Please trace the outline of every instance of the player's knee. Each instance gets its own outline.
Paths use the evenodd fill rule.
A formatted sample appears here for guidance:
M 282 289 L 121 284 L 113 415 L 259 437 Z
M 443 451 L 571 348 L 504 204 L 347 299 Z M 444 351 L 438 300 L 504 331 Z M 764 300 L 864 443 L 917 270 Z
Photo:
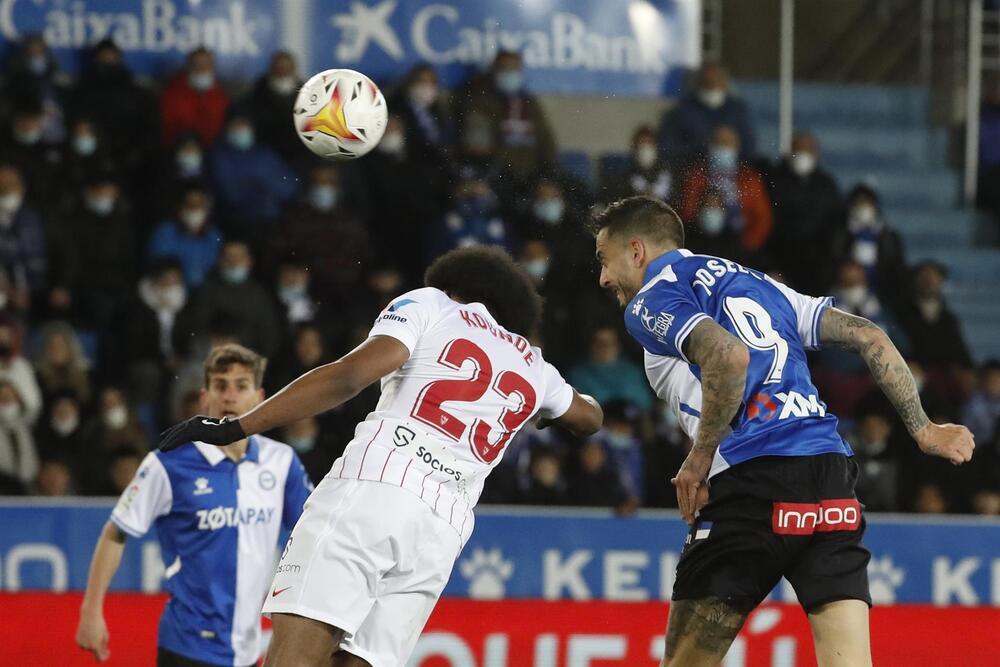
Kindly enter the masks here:
M 672 602 L 666 640 L 666 650 L 661 666 L 698 665 L 707 660 L 706 664 L 717 664 L 726 653 L 745 621 L 747 613 L 718 598 L 704 598 L 693 600 L 680 600 Z

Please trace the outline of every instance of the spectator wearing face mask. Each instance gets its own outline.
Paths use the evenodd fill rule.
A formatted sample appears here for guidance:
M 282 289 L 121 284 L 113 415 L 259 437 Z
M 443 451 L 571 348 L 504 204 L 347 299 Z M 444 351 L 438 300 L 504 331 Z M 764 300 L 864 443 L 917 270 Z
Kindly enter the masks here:
M 17 393 L 19 401 L 23 409 L 23 415 L 29 424 L 33 424 L 41 413 L 43 405 L 42 395 L 32 366 L 23 354 L 22 335 L 16 321 L 8 317 L 0 317 L 0 381 L 7 382 L 13 385 Z
M 646 411 L 652 404 L 652 398 L 643 370 L 623 354 L 622 343 L 617 327 L 604 326 L 594 330 L 590 337 L 589 358 L 572 368 L 567 375 L 567 380 L 580 391 L 593 395 L 597 401 L 603 405 L 612 401 L 623 401 L 635 406 L 640 411 Z
M 130 394 L 137 404 L 160 405 L 174 372 L 180 364 L 173 340 L 175 326 L 188 298 L 180 262 L 171 256 L 152 261 L 136 290 L 119 313 L 115 329 L 117 336 L 114 340 L 115 350 L 114 363 L 109 365 L 114 376 L 124 378 Z M 171 421 L 168 415 L 162 415 L 165 422 Z
M 298 73 L 295 57 L 289 51 L 280 50 L 272 55 L 268 71 L 257 80 L 247 102 L 260 143 L 277 151 L 287 163 L 293 164 L 304 155 L 301 142 L 290 119 L 290 113 L 299 89 L 303 83 Z
M 35 208 L 25 201 L 25 184 L 18 169 L 11 164 L 0 164 L 0 265 L 6 268 L 11 285 L 15 308 L 28 309 L 33 297 L 41 297 L 47 283 L 48 265 L 45 235 L 40 214 Z
M 878 410 L 868 408 L 858 417 L 855 431 L 846 437 L 853 450 L 859 467 L 859 477 L 857 483 L 857 497 L 865 506 L 866 511 L 897 511 L 900 507 L 900 462 L 897 445 L 893 438 L 893 420 Z
M 494 245 L 509 250 L 514 246 L 513 230 L 504 218 L 496 195 L 484 177 L 470 168 L 464 168 L 458 185 L 454 188 L 452 205 L 441 220 L 430 229 L 426 239 L 426 259 L 428 263 L 440 255 L 452 249 L 472 245 Z
M 0 495 L 21 495 L 28 492 L 37 475 L 39 467 L 39 459 L 31 428 L 31 423 L 26 414 L 25 406 L 14 384 L 7 381 L 0 381 Z
M 180 261 L 187 287 L 193 289 L 200 286 L 211 269 L 216 263 L 222 244 L 222 234 L 210 221 L 211 201 L 208 191 L 196 184 L 191 184 L 179 194 L 173 219 L 165 220 L 154 230 L 149 242 L 147 255 L 150 260 L 172 256 Z
M 70 124 L 68 140 L 60 170 L 59 206 L 63 210 L 69 210 L 76 204 L 75 195 L 87 182 L 93 173 L 100 171 L 108 171 L 114 168 L 114 160 L 110 153 L 109 148 L 95 121 L 87 117 L 78 117 Z
M 899 235 L 884 221 L 877 193 L 867 185 L 856 185 L 847 196 L 847 217 L 844 223 L 837 226 L 826 252 L 840 263 L 851 259 L 864 267 L 870 286 L 890 309 L 897 307 L 905 290 L 906 266 L 902 242 Z
M 697 76 L 695 89 L 686 95 L 664 115 L 660 129 L 660 151 L 676 166 L 683 168 L 702 157 L 716 129 L 723 126 L 732 127 L 739 137 L 738 149 L 746 160 L 751 160 L 756 156 L 755 135 L 746 103 L 733 93 L 727 70 L 718 63 L 706 62 L 701 67 Z
M 298 179 L 293 171 L 277 152 L 256 142 L 255 130 L 250 117 L 243 110 L 237 110 L 231 116 L 226 126 L 225 137 L 211 151 L 209 169 L 213 189 L 217 196 L 216 211 L 224 231 L 253 240 L 253 246 L 259 249 L 264 243 L 270 225 L 277 220 L 285 204 L 292 200 L 298 191 Z
M 61 149 L 43 142 L 42 137 L 45 119 L 41 104 L 36 99 L 18 100 L 11 119 L 7 136 L 0 138 L 0 152 L 5 162 L 17 168 L 25 182 L 26 188 L 26 198 L 31 202 L 48 209 L 54 207 L 58 176 L 62 167 L 63 155 Z
M 173 148 L 179 134 L 186 132 L 195 132 L 204 148 L 212 145 L 222 132 L 229 103 L 229 99 L 217 80 L 214 56 L 206 48 L 197 48 L 188 55 L 185 69 L 177 73 L 164 90 L 161 100 L 162 126 L 162 144 L 168 150 Z
M 992 359 L 984 363 L 979 370 L 978 387 L 962 408 L 962 423 L 970 429 L 978 443 L 993 443 L 998 433 L 998 424 L 1000 424 L 1000 361 Z
M 112 39 L 103 39 L 94 46 L 90 54 L 89 61 L 81 75 L 73 94 L 72 110 L 75 116 L 93 119 L 101 137 L 106 138 L 108 152 L 123 170 L 141 172 L 146 164 L 154 159 L 160 141 L 156 129 L 160 122 L 160 112 L 152 92 L 135 81 L 132 73 L 124 63 L 122 52 Z
M 623 171 L 603 174 L 600 189 L 602 201 L 611 202 L 626 197 L 640 195 L 650 196 L 665 202 L 671 202 L 675 195 L 676 185 L 672 169 L 660 153 L 655 131 L 651 126 L 643 125 L 636 129 L 632 136 L 630 158 L 627 168 Z
M 309 172 L 305 192 L 285 209 L 273 233 L 269 246 L 272 256 L 272 265 L 284 258 L 290 258 L 308 268 L 313 289 L 331 304 L 337 299 L 351 299 L 372 252 L 368 233 L 356 214 L 347 204 L 343 176 L 340 168 L 330 163 L 316 163 Z
M 910 296 L 899 309 L 900 324 L 909 336 L 913 346 L 912 357 L 924 367 L 928 375 L 928 381 L 950 398 L 959 398 L 963 393 L 961 374 L 972 367 L 971 358 L 959 321 L 944 299 L 943 290 L 946 274 L 943 266 L 931 260 L 926 260 L 913 267 L 913 288 Z
M 41 103 L 44 115 L 42 134 L 42 142 L 49 144 L 59 144 L 66 138 L 65 115 L 69 79 L 60 72 L 56 61 L 42 36 L 36 34 L 25 37 L 15 54 L 6 67 L 6 78 L 2 90 L 3 100 L 36 99 Z
M 609 460 L 617 472 L 628 498 L 619 507 L 619 512 L 625 514 L 633 512 L 641 503 L 644 493 L 645 476 L 644 469 L 644 460 L 641 441 L 636 434 L 636 424 L 640 414 L 635 406 L 620 400 L 613 400 L 605 405 L 605 419 L 604 428 L 597 436 L 605 445 Z
M 223 245 L 216 270 L 211 273 L 201 287 L 192 294 L 190 301 L 178 317 L 173 334 L 175 349 L 186 354 L 192 351 L 192 339 L 203 336 L 212 329 L 212 324 L 216 322 L 225 323 L 232 331 L 236 340 L 269 357 L 275 353 L 280 339 L 280 321 L 268 290 L 251 275 L 254 261 L 250 246 L 243 241 L 227 240 Z
M 306 266 L 293 258 L 286 258 L 279 263 L 276 274 L 274 290 L 278 311 L 283 315 L 282 319 L 285 331 L 290 332 L 299 325 L 313 323 L 335 323 L 342 332 L 346 314 L 336 300 L 331 304 L 337 312 L 332 314 L 325 306 L 324 296 L 315 292 L 311 286 L 312 275 Z
M 83 427 L 82 437 L 87 451 L 86 461 L 80 475 L 82 491 L 89 495 L 109 495 L 112 484 L 110 472 L 112 462 L 125 448 L 141 458 L 148 450 L 147 439 L 130 404 L 122 387 L 111 385 L 103 388 L 99 393 L 97 403 L 97 413 Z
M 399 90 L 388 102 L 390 109 L 395 109 L 400 114 L 405 132 L 405 140 L 415 158 L 422 162 L 430 169 L 438 170 L 447 168 L 454 143 L 454 128 L 449 109 L 442 93 L 436 70 L 430 64 L 422 63 L 415 66 L 407 73 Z
M 576 288 L 580 287 L 581 274 L 590 269 L 593 242 L 584 216 L 569 200 L 566 189 L 554 178 L 542 176 L 534 187 L 527 214 L 518 224 L 519 235 L 539 237 L 545 239 L 554 252 L 554 262 L 560 279 Z
M 68 461 L 74 470 L 83 465 L 86 454 L 81 425 L 85 419 L 81 401 L 73 391 L 65 390 L 51 396 L 46 418 L 40 420 L 35 432 L 35 439 L 40 457 L 44 460 L 53 459 Z
M 362 180 L 372 207 L 370 219 L 371 235 L 379 240 L 379 253 L 403 271 L 408 281 L 420 284 L 425 267 L 422 254 L 413 252 L 413 247 L 422 247 L 426 228 L 439 219 L 447 205 L 451 168 L 443 170 L 431 167 L 419 159 L 412 149 L 406 125 L 401 115 L 390 114 L 384 135 L 375 150 L 358 163 L 363 175 Z
M 688 225 L 692 225 L 697 218 L 705 192 L 712 189 L 721 195 L 725 210 L 725 230 L 738 233 L 740 240 L 740 251 L 734 258 L 749 263 L 759 256 L 772 231 L 773 223 L 772 206 L 761 173 L 755 168 L 740 159 L 740 136 L 733 127 L 721 126 L 712 131 L 707 158 L 693 165 L 685 175 L 680 195 L 680 215 Z
M 690 235 L 689 246 L 693 252 L 724 257 L 743 257 L 742 234 L 739 228 L 740 217 L 738 211 L 726 206 L 725 195 L 718 190 L 711 188 L 704 192 L 695 218 L 687 224 Z
M 351 436 L 344 438 L 330 437 L 334 434 L 327 426 L 326 419 L 322 420 L 315 417 L 311 417 L 288 424 L 283 430 L 283 441 L 295 450 L 313 483 L 317 485 L 330 470 L 334 462 L 343 452 Z
M 156 190 L 151 197 L 151 211 L 155 219 L 159 220 L 175 215 L 177 202 L 184 191 L 192 187 L 200 187 L 209 192 L 208 159 L 197 138 L 193 133 L 186 133 L 178 136 L 175 148 L 171 151 L 160 151 L 156 175 Z
M 121 194 L 117 178 L 113 173 L 94 173 L 84 187 L 74 214 L 66 214 L 59 227 L 53 227 L 52 251 L 54 255 L 51 266 L 55 267 L 49 300 L 55 315 L 72 313 L 82 324 L 103 331 L 114 311 L 130 296 L 137 277 L 137 237 L 139 233 L 130 207 Z
M 820 294 L 827 286 L 824 281 L 829 275 L 829 267 L 825 272 L 819 268 L 830 264 L 827 240 L 842 219 L 843 212 L 838 187 L 832 176 L 819 164 L 820 152 L 817 140 L 811 133 L 799 131 L 793 137 L 790 153 L 778 162 L 767 175 L 774 208 L 774 230 L 769 240 L 769 249 L 778 269 L 783 273 L 788 284 L 798 291 L 808 294 Z
M 522 57 L 518 52 L 500 50 L 487 73 L 473 78 L 455 97 L 458 102 L 457 117 L 459 134 L 472 130 L 487 134 L 475 143 L 487 144 L 499 163 L 506 166 L 516 183 L 525 184 L 536 174 L 552 170 L 556 166 L 557 149 L 553 132 L 544 110 L 536 97 L 527 91 Z M 476 127 L 470 127 L 472 123 L 483 124 Z
M 48 402 L 52 396 L 65 392 L 71 392 L 78 397 L 80 402 L 87 402 L 90 398 L 90 374 L 91 362 L 86 358 L 79 336 L 70 324 L 60 321 L 46 323 L 39 333 L 40 346 L 34 360 L 34 366 L 43 395 Z

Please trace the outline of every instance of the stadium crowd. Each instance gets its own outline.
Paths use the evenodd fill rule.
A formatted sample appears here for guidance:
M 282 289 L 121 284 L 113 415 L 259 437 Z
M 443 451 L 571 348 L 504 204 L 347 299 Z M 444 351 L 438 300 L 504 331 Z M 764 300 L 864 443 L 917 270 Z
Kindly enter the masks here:
M 162 427 L 197 413 L 203 360 L 212 345 L 236 340 L 269 357 L 268 391 L 356 346 L 391 298 L 421 283 L 423 266 L 446 249 L 476 243 L 503 245 L 519 260 L 547 301 L 544 322 L 534 339 L 574 385 L 606 405 L 606 428 L 594 438 L 580 442 L 555 429 L 525 428 L 488 481 L 483 502 L 614 507 L 620 513 L 676 503 L 669 479 L 683 461 L 688 444 L 672 414 L 650 393 L 639 350 L 624 334 L 618 306 L 600 290 L 587 222 L 593 207 L 633 194 L 649 194 L 674 204 L 688 225 L 690 248 L 742 261 L 808 294 L 833 294 L 841 307 L 886 327 L 908 358 L 932 419 L 968 424 L 979 443 L 973 465 L 959 469 L 921 456 L 858 357 L 833 350 L 814 353 L 814 379 L 862 464 L 859 496 L 870 510 L 1000 514 L 1000 362 L 975 367 L 942 291 L 948 273 L 933 261 L 909 266 L 901 239 L 881 211 L 878 192 L 863 184 L 838 184 L 824 168 L 819 144 L 809 132 L 796 133 L 791 154 L 773 160 L 756 153 L 752 118 L 719 64 L 703 65 L 690 91 L 665 114 L 659 127 L 637 127 L 621 158 L 604 160 L 594 187 L 562 170 L 551 120 L 525 84 L 520 55 L 502 51 L 489 69 L 447 92 L 431 66 L 417 66 L 397 82 L 384 82 L 391 117 L 375 152 L 352 163 L 320 162 L 300 145 L 290 117 L 302 74 L 293 56 L 280 51 L 248 91 L 219 79 L 211 52 L 198 48 L 168 81 L 140 82 L 110 39 L 94 45 L 75 81 L 61 72 L 42 38 L 28 37 L 5 63 L 0 96 L 0 494 L 113 495 L 123 491 Z M 339 410 L 289 426 L 276 436 L 296 448 L 316 481 L 325 474 L 379 394 L 374 386 Z

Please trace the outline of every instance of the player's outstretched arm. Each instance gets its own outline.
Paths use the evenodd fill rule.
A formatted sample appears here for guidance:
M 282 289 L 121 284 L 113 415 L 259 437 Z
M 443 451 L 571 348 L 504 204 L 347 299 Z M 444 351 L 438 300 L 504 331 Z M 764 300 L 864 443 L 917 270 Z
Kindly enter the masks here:
M 683 344 L 686 357 L 700 368 L 702 389 L 702 404 L 699 428 L 695 443 L 673 482 L 677 488 L 679 508 L 684 519 L 689 523 L 693 521 L 698 504 L 698 492 L 703 486 L 718 446 L 729 431 L 730 425 L 742 402 L 746 383 L 746 374 L 749 363 L 749 351 L 741 341 L 712 320 L 705 319 L 696 325 Z
M 971 460 L 974 444 L 971 432 L 963 426 L 952 424 L 937 425 L 931 422 L 923 409 L 913 376 L 901 355 L 886 333 L 871 321 L 831 307 L 825 310 L 820 321 L 819 338 L 822 345 L 830 345 L 858 352 L 866 362 L 875 381 L 896 409 L 908 431 L 925 453 L 945 458 L 956 465 Z
M 371 384 L 400 367 L 408 360 L 410 353 L 405 345 L 392 336 L 372 336 L 339 360 L 316 368 L 299 377 L 274 395 L 237 419 L 232 421 L 207 418 L 199 415 L 177 425 L 161 434 L 160 450 L 170 450 L 188 441 L 199 441 L 222 446 L 254 434 L 266 431 L 325 412 L 351 399 Z
M 599 431 L 603 424 L 603 411 L 599 403 L 591 396 L 579 393 L 574 389 L 574 396 L 569 408 L 562 416 L 551 421 L 567 429 L 576 436 L 584 437 Z
M 104 527 L 96 545 L 90 568 L 86 589 L 81 607 L 76 639 L 77 644 L 82 648 L 93 653 L 100 662 L 109 658 L 109 634 L 103 614 L 103 603 L 112 579 L 120 564 L 126 539 L 126 534 L 109 521 Z

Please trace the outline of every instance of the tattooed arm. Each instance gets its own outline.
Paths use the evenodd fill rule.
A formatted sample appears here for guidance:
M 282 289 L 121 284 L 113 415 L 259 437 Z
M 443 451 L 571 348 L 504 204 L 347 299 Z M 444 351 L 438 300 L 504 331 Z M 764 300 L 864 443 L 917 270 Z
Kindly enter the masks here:
M 693 521 L 699 493 L 721 440 L 727 435 L 731 422 L 743 400 L 749 356 L 748 348 L 738 339 L 712 320 L 705 319 L 696 325 L 683 344 L 685 354 L 690 361 L 699 366 L 702 386 L 702 407 L 698 433 L 692 449 L 673 482 L 677 488 L 679 508 L 686 521 Z
M 974 445 L 971 434 L 964 426 L 950 424 L 940 425 L 931 423 L 922 406 L 915 382 L 904 360 L 886 333 L 869 320 L 849 314 L 836 308 L 827 308 L 820 319 L 819 336 L 821 344 L 858 352 L 866 362 L 875 381 L 896 409 L 908 431 L 925 453 L 949 459 L 955 465 L 971 460 Z

